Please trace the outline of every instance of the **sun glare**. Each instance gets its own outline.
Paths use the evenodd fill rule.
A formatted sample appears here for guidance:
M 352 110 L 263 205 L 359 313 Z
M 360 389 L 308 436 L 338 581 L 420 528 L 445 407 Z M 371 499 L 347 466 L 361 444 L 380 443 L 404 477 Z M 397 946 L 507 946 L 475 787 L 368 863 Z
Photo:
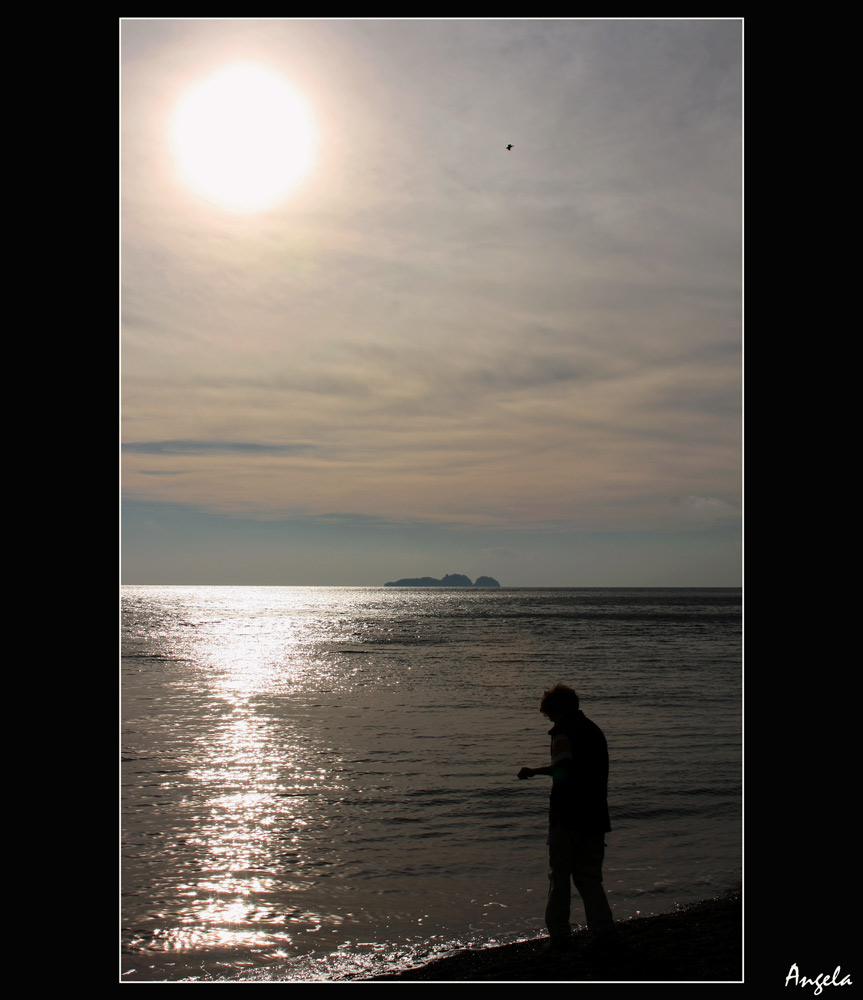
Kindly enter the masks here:
M 225 68 L 192 87 L 180 100 L 172 120 L 172 144 L 182 174 L 188 183 L 202 194 L 224 206 L 237 211 L 255 212 L 270 207 L 282 199 L 295 187 L 311 166 L 315 156 L 316 134 L 313 118 L 306 102 L 282 77 L 267 68 L 252 64 L 239 64 Z

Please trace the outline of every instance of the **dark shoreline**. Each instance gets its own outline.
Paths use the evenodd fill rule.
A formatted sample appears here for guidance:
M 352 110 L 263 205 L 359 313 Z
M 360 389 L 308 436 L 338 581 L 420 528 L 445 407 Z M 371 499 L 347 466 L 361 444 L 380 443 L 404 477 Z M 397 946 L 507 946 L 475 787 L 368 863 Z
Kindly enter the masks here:
M 692 904 L 672 913 L 635 918 L 617 923 L 621 945 L 615 954 L 600 955 L 591 952 L 588 931 L 573 934 L 573 948 L 564 954 L 550 956 L 543 953 L 544 939 L 485 949 L 464 951 L 417 968 L 373 977 L 362 981 L 486 981 L 509 982 L 527 981 L 628 982 L 742 982 L 742 894 L 736 892 L 729 895 Z

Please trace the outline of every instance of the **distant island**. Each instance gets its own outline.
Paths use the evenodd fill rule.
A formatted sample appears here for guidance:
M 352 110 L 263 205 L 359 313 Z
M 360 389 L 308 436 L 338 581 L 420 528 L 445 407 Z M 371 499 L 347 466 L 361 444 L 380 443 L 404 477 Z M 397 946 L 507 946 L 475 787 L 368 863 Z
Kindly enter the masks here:
M 501 587 L 500 583 L 493 578 L 486 576 L 479 576 L 474 584 L 469 577 L 459 574 L 447 574 L 442 580 L 429 577 L 400 579 L 394 582 L 387 582 L 385 586 L 390 587 L 394 586 L 411 587 Z

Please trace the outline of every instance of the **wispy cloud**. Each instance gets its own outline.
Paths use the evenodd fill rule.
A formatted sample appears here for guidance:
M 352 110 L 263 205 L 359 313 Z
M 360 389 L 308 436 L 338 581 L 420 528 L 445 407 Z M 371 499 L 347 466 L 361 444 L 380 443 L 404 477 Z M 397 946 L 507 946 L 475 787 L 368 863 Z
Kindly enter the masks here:
M 279 455 L 294 454 L 310 449 L 308 444 L 268 444 L 251 442 L 190 440 L 162 440 L 164 441 L 128 442 L 122 444 L 122 451 L 132 454 L 155 455 L 228 455 L 232 454 L 245 455 Z

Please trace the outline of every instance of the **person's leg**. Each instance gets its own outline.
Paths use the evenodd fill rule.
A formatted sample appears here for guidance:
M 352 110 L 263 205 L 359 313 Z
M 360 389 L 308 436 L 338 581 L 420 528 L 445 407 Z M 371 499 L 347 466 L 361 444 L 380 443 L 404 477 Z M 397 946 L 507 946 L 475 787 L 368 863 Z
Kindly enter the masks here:
M 595 936 L 600 936 L 613 929 L 613 916 L 605 894 L 602 882 L 602 865 L 604 857 L 604 834 L 576 836 L 573 850 L 572 873 L 573 882 L 583 901 L 587 926 Z
M 572 871 L 571 852 L 571 840 L 565 831 L 551 826 L 548 837 L 549 859 L 549 886 L 545 920 L 551 938 L 568 940 L 570 936 L 570 879 Z

